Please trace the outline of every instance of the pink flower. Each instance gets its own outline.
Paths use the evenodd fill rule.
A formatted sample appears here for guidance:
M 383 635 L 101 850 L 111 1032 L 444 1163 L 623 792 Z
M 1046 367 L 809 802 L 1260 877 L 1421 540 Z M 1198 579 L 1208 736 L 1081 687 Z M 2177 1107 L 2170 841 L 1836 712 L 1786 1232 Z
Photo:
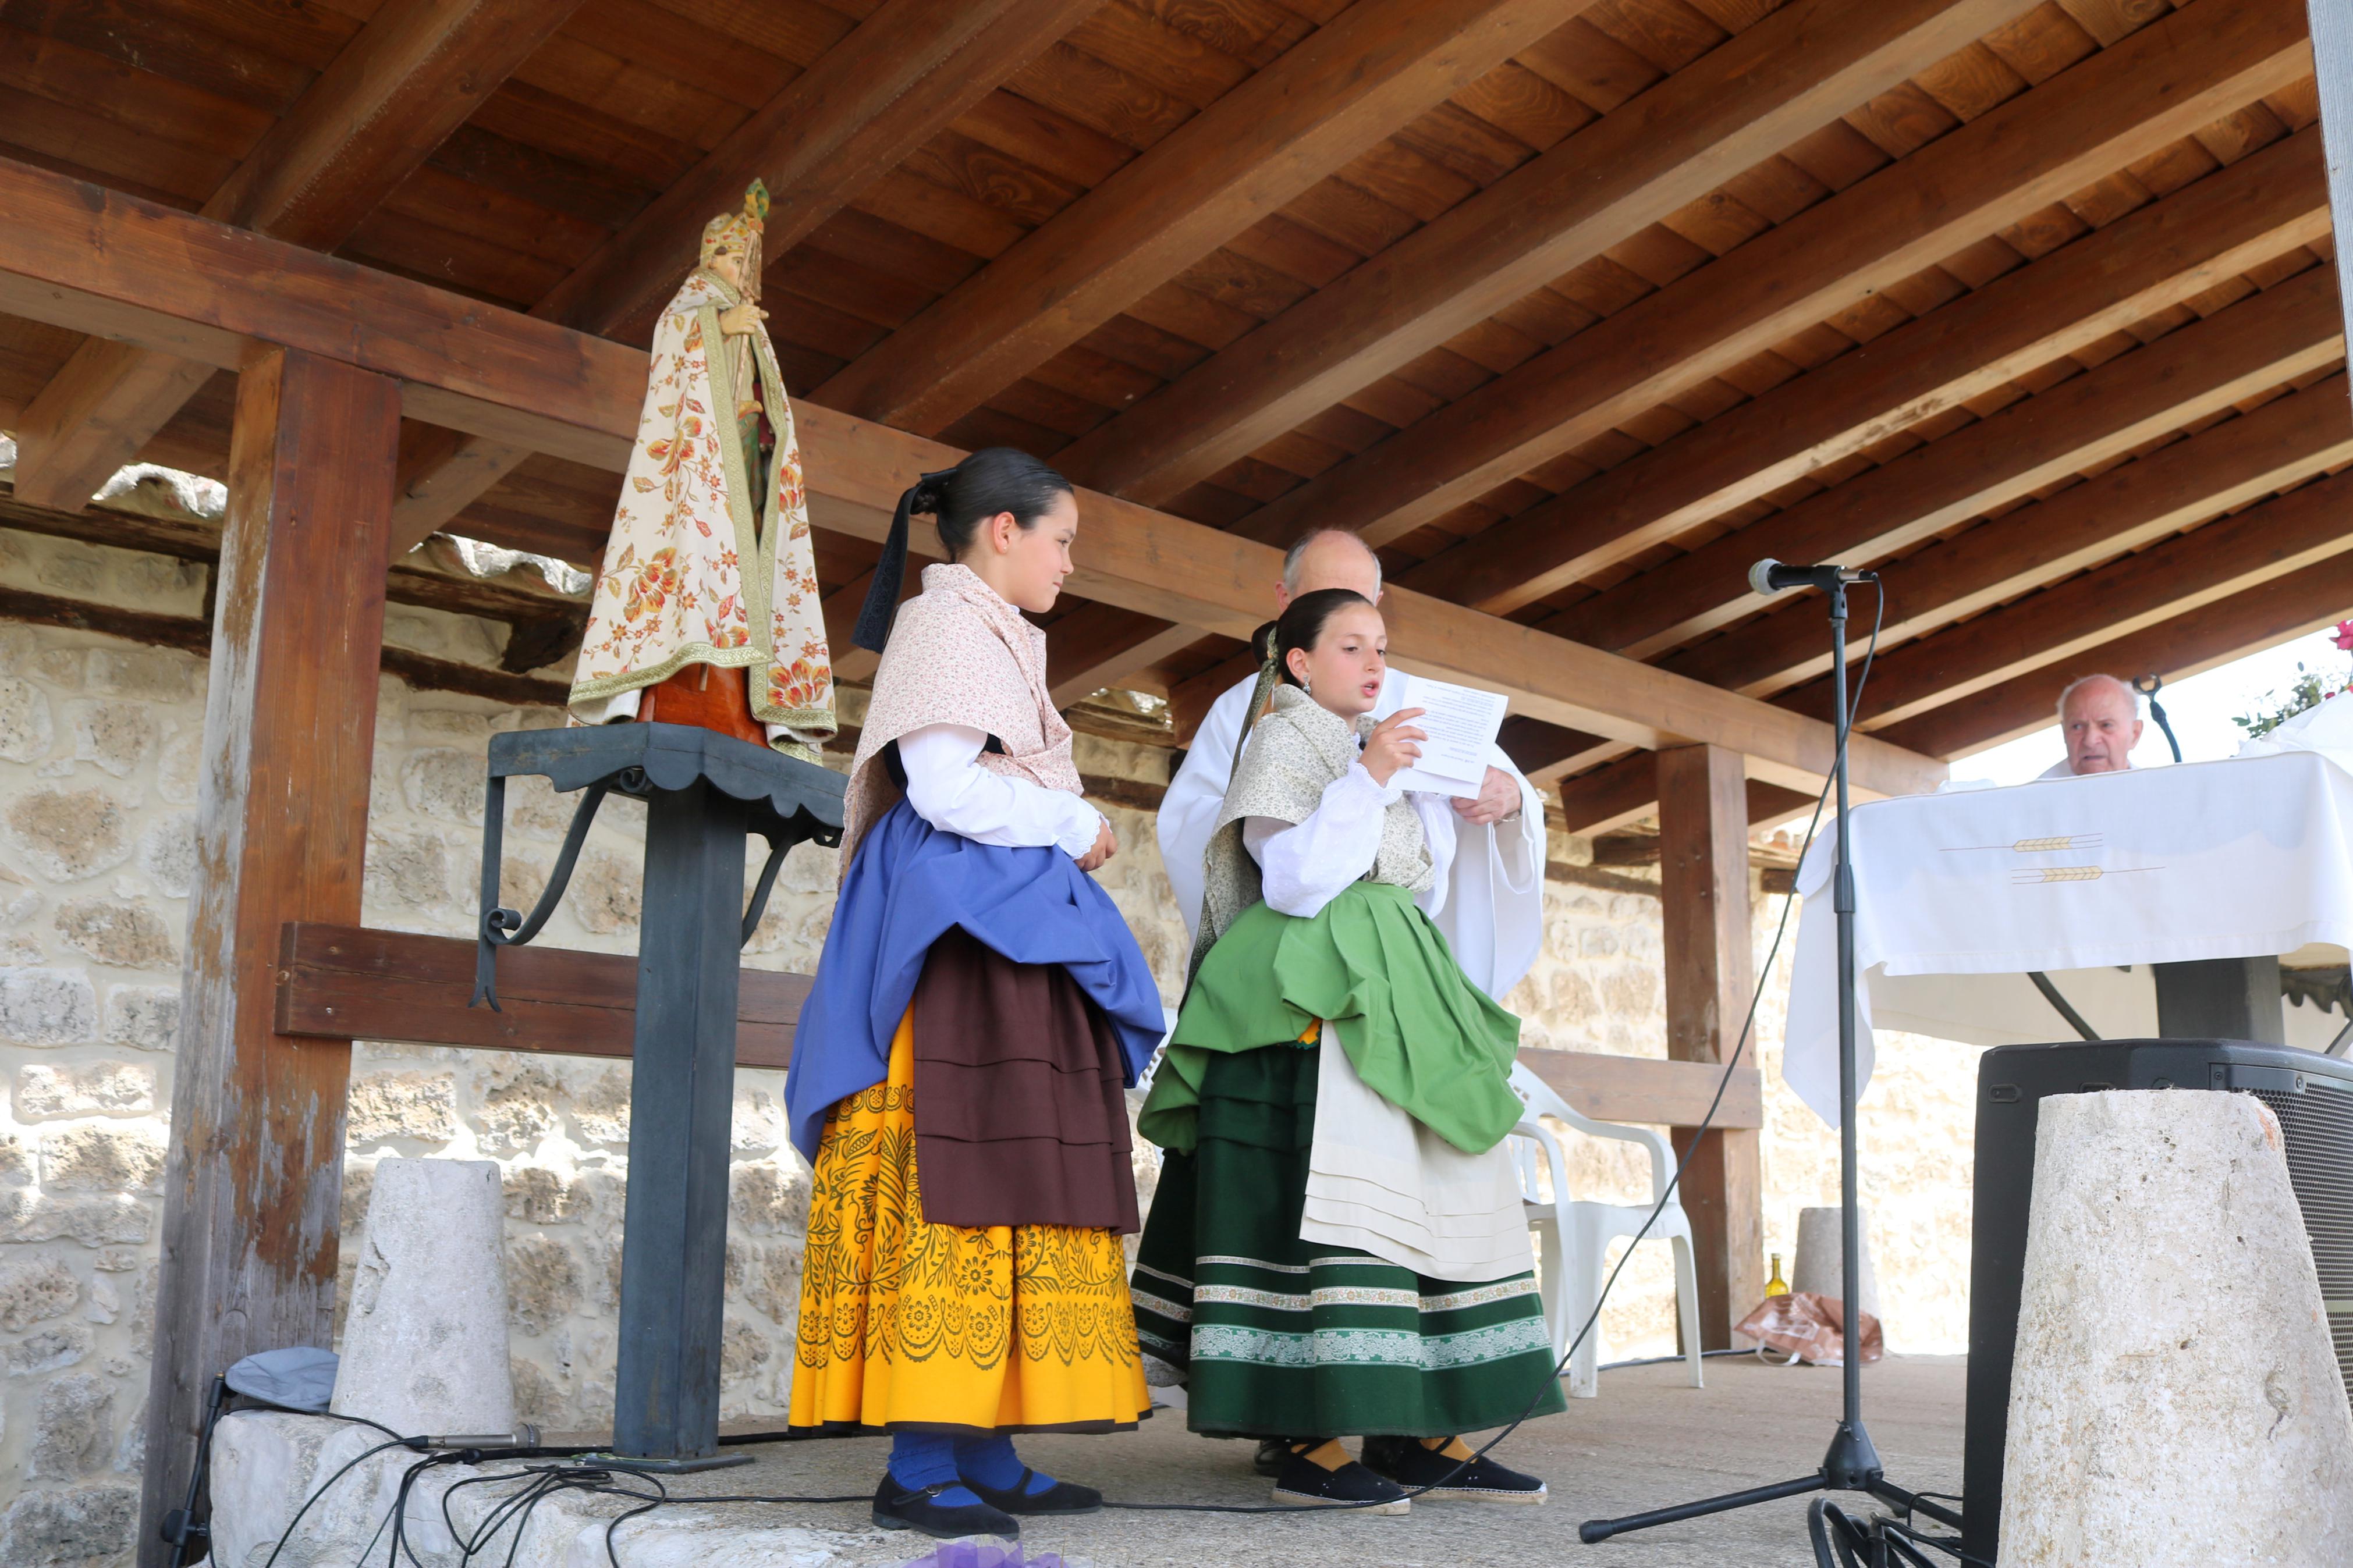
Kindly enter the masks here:
M 2347 620 L 2339 623 L 2335 626 L 2332 640 L 2335 646 L 2341 650 L 2353 651 L 2353 620 Z

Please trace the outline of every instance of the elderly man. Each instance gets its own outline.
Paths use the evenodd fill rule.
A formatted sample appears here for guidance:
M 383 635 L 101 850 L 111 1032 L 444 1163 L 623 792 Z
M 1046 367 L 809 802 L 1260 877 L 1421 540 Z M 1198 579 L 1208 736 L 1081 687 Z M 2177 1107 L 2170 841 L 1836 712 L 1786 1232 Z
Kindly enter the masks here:
M 2096 674 L 2079 679 L 2063 689 L 2057 708 L 2068 756 L 2039 776 L 2048 779 L 2128 770 L 2133 766 L 2129 755 L 2143 733 L 2138 696 L 2129 685 L 2113 675 Z
M 1440 874 L 1437 887 L 1422 900 L 1472 982 L 1498 999 L 1524 976 L 1540 948 L 1546 845 L 1541 798 L 1498 748 L 1492 748 L 1484 784 L 1478 797 L 1455 800 L 1451 842 L 1430 846 Z M 1253 679 L 1247 676 L 1214 703 L 1166 796 L 1157 819 L 1163 861 L 1190 934 L 1197 930 L 1203 895 L 1203 856 L 1229 781 Z M 1290 550 L 1274 596 L 1277 614 L 1297 595 L 1327 588 L 1351 589 L 1377 604 L 1382 591 L 1380 563 L 1355 533 L 1327 529 L 1310 534 Z M 1385 718 L 1398 707 L 1393 681 L 1374 710 L 1375 719 Z

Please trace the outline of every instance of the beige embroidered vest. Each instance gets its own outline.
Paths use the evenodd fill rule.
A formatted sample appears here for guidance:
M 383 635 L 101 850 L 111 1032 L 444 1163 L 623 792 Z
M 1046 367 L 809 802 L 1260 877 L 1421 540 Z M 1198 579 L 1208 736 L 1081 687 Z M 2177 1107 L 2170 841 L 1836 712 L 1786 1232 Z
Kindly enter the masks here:
M 1317 810 L 1324 790 L 1358 761 L 1361 731 L 1369 728 L 1368 719 L 1355 726 L 1320 706 L 1298 688 L 1280 684 L 1273 689 L 1272 709 L 1252 727 L 1205 854 L 1203 911 L 1191 964 L 1194 969 L 1237 917 L 1263 896 L 1261 870 L 1242 843 L 1243 818 L 1261 816 L 1297 825 Z M 1364 879 L 1395 885 L 1419 894 L 1433 885 L 1433 867 L 1419 819 L 1403 796 L 1386 807 L 1380 847 Z

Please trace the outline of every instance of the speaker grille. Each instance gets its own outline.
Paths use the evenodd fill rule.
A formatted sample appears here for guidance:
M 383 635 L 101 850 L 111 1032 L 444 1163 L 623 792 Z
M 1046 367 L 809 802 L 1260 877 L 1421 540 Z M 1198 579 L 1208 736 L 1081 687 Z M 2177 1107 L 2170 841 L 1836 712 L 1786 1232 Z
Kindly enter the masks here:
M 2353 1397 L 2353 1094 L 2316 1078 L 2302 1095 L 2263 1090 L 2251 1091 L 2273 1110 L 2282 1125 L 2291 1181 L 2310 1240 L 2337 1363 L 2349 1394 Z

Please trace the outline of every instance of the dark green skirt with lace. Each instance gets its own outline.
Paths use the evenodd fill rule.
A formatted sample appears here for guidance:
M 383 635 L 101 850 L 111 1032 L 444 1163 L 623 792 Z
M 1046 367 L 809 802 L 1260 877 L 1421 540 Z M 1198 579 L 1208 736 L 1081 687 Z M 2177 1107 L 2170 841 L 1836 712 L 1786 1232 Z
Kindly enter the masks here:
M 1437 1280 L 1357 1251 L 1298 1239 L 1314 1119 L 1318 1049 L 1293 1044 L 1209 1056 L 1198 1086 L 1198 1140 L 1193 1151 L 1167 1152 L 1131 1284 L 1141 1349 L 1187 1373 L 1189 1427 L 1209 1434 L 1298 1437 L 1380 1434 L 1432 1436 L 1475 1432 L 1564 1407 L 1532 1275 L 1473 1285 Z

